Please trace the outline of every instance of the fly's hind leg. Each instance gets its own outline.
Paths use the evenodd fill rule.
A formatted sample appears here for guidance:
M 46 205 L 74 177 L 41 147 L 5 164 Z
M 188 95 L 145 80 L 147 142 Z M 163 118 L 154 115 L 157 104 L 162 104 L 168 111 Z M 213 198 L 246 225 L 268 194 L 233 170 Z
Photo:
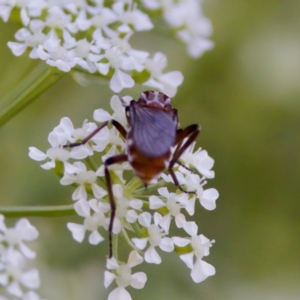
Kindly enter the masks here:
M 112 165 L 116 163 L 120 163 L 128 161 L 128 156 L 124 154 L 120 154 L 122 155 L 118 155 L 108 158 L 104 163 L 105 171 L 104 169 L 107 188 L 111 209 L 111 213 L 109 227 L 108 232 L 109 230 L 109 258 L 111 258 L 113 254 L 112 248 L 113 250 L 112 243 L 113 226 L 116 210 L 116 205 L 112 189 L 112 183 L 110 174 L 108 168 L 108 166 Z
M 179 183 L 173 168 L 175 164 L 176 163 L 184 167 L 189 170 L 191 170 L 190 169 L 179 162 L 179 160 L 181 156 L 195 140 L 197 137 L 200 131 L 200 125 L 198 124 L 193 124 L 184 129 L 177 130 L 177 134 L 175 142 L 176 148 L 172 158 L 170 162 L 168 170 L 174 182 L 174 183 L 182 192 L 194 194 L 197 192 L 195 191 L 188 191 L 182 188 Z M 186 137 L 188 139 L 184 142 L 183 142 Z

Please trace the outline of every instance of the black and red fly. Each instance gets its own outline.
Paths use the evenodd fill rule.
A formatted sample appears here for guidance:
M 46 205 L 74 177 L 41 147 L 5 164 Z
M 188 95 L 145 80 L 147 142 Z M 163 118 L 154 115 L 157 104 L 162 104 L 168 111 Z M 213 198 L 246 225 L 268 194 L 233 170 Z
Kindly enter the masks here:
M 109 228 L 109 232 L 110 250 L 109 257 L 112 257 L 112 231 L 116 210 L 116 205 L 112 189 L 112 182 L 108 167 L 116 163 L 129 162 L 134 172 L 146 186 L 154 179 L 158 177 L 164 170 L 168 170 L 176 186 L 184 192 L 190 193 L 192 191 L 186 191 L 180 186 L 173 168 L 176 163 L 182 165 L 179 161 L 180 157 L 196 138 L 200 130 L 200 124 L 194 124 L 190 125 L 184 129 L 178 129 L 178 121 L 177 110 L 171 107 L 171 99 L 165 94 L 155 91 L 146 91 L 141 93 L 137 101 L 131 100 L 128 106 L 120 96 L 121 101 L 125 107 L 125 111 L 128 124 L 128 131 L 116 120 L 106 121 L 94 131 L 80 142 L 67 145 L 63 147 L 75 147 L 87 143 L 93 136 L 110 123 L 117 129 L 126 142 L 126 153 L 117 155 L 106 159 L 104 163 L 105 171 L 105 176 L 111 209 L 111 214 Z M 172 147 L 176 147 L 174 152 L 172 154 Z

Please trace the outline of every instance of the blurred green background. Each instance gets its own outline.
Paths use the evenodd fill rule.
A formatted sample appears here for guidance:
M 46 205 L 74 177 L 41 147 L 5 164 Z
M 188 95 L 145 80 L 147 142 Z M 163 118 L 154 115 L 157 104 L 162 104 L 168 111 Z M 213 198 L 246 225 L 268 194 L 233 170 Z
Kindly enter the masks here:
M 179 111 L 180 122 L 183 127 L 198 121 L 203 126 L 198 142 L 215 160 L 216 179 L 210 181 L 209 186 L 217 188 L 220 193 L 216 211 L 209 212 L 197 205 L 197 222 L 201 233 L 216 242 L 207 261 L 216 267 L 217 274 L 200 284 L 193 283 L 188 270 L 175 254 L 163 255 L 163 264 L 142 266 L 148 276 L 146 287 L 140 291 L 129 289 L 133 299 L 186 299 L 197 300 L 300 299 L 300 216 L 300 175 L 299 171 L 300 163 L 300 0 L 295 0 L 227 0 L 207 0 L 204 4 L 205 14 L 213 21 L 215 48 L 196 61 L 188 57 L 184 47 L 159 32 L 138 36 L 133 43 L 137 48 L 167 53 L 169 70 L 181 70 L 186 78 L 172 103 Z M 40 168 L 38 163 L 28 159 L 28 146 L 35 146 L 42 150 L 48 149 L 47 135 L 63 116 L 69 116 L 78 128 L 85 118 L 92 120 L 93 110 L 100 107 L 109 108 L 109 100 L 112 94 L 107 85 L 93 84 L 87 87 L 80 87 L 70 76 L 66 76 L 25 110 L 0 129 L 0 205 L 39 205 L 70 204 L 72 188 L 61 186 L 55 175 Z M 85 241 L 82 245 L 74 242 L 66 227 L 68 220 L 76 221 L 76 217 L 51 219 L 31 218 L 32 223 L 39 228 L 40 237 L 35 245 L 39 255 L 35 263 L 40 270 L 42 283 L 40 294 L 47 299 L 87 299 L 92 300 L 107 299 L 108 292 L 103 286 L 104 257 L 107 253 L 107 245 L 91 246 Z M 6 95 L 35 62 L 26 56 L 14 57 L 6 45 L 18 28 L 16 24 L 0 21 L 0 96 Z M 136 97 L 145 87 L 138 86 L 133 90 L 122 92 Z M 8 220 L 12 225 L 16 220 Z

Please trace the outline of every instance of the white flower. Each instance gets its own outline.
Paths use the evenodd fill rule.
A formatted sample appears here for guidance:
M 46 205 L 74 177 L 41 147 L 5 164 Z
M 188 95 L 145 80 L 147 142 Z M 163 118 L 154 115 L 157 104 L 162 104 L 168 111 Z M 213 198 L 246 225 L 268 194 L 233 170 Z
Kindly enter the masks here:
M 32 291 L 40 287 L 40 282 L 38 270 L 34 269 L 27 270 L 26 267 L 27 259 L 31 259 L 35 258 L 35 252 L 28 248 L 25 242 L 32 241 L 38 237 L 38 233 L 35 227 L 33 227 L 27 219 L 22 219 L 18 220 L 14 227 L 8 229 L 4 222 L 4 216 L 0 214 L 0 286 L 5 287 L 7 293 L 19 299 L 30 300 L 39 300 L 38 295 Z
M 65 172 L 63 178 L 59 181 L 63 185 L 69 185 L 75 183 L 79 185 L 75 190 L 72 195 L 72 199 L 75 200 L 83 199 L 87 199 L 86 184 L 92 188 L 93 193 L 96 198 L 100 199 L 108 193 L 96 183 L 97 179 L 95 172 L 91 170 L 87 170 L 85 165 L 81 162 L 76 162 L 72 165 L 75 169 L 73 173 L 69 173 Z
M 50 7 L 47 12 L 48 14 L 46 18 L 45 25 L 51 28 L 56 29 L 63 29 L 67 28 L 70 23 L 71 19 L 71 15 L 70 15 L 66 13 L 58 6 L 54 5 L 55 6 Z
M 211 188 L 204 190 L 203 187 L 207 182 L 205 177 L 200 178 L 200 176 L 196 174 L 192 174 L 191 172 L 180 166 L 178 171 L 174 171 L 180 185 L 185 185 L 187 191 L 194 191 L 201 204 L 205 209 L 210 210 L 214 210 L 216 207 L 216 201 L 219 196 L 218 190 Z M 161 177 L 167 182 L 174 182 L 170 175 L 161 174 Z M 194 214 L 193 213 L 193 206 L 191 201 L 187 208 L 186 208 L 190 215 Z M 190 200 L 195 201 L 192 197 Z
M 1 255 L 0 260 L 2 267 L 0 271 L 0 284 L 6 287 L 7 292 L 12 295 L 18 297 L 23 297 L 23 291 L 22 287 L 29 289 L 37 289 L 40 285 L 40 281 L 39 277 L 38 270 L 32 269 L 25 271 L 24 270 L 26 263 L 24 256 L 19 252 L 13 248 L 9 248 L 5 251 L 2 251 Z
M 155 249 L 158 245 L 160 249 L 166 252 L 171 252 L 175 249 L 171 238 L 167 237 L 164 237 L 165 234 L 159 226 L 162 218 L 161 214 L 155 213 L 154 216 L 154 224 L 151 224 L 151 214 L 147 212 L 143 212 L 143 213 L 139 215 L 138 219 L 139 223 L 147 229 L 148 236 L 144 238 L 133 238 L 132 240 L 137 248 L 143 250 L 149 242 L 149 246 L 145 253 L 145 261 L 149 263 L 160 264 L 161 262 L 161 258 Z
M 31 259 L 35 258 L 36 253 L 28 248 L 24 241 L 31 241 L 35 240 L 38 236 L 38 232 L 34 226 L 32 226 L 28 220 L 24 218 L 17 221 L 14 228 L 6 228 L 4 221 L 4 216 L 0 214 L 0 231 L 1 233 L 0 238 L 0 242 L 6 242 L 9 247 L 15 247 L 17 246 L 25 257 Z
M 72 50 L 74 53 L 75 59 L 77 64 L 86 70 L 87 70 L 91 73 L 95 73 L 97 69 L 95 65 L 89 58 L 90 54 L 94 52 L 98 53 L 100 50 L 96 46 L 89 42 L 85 39 L 80 39 L 82 40 L 75 41 L 75 45 L 73 46 Z
M 114 11 L 109 8 L 105 7 L 102 7 L 96 11 L 92 12 L 92 17 L 90 18 L 87 17 L 87 11 L 85 10 L 81 10 L 78 14 L 75 22 L 79 29 L 83 31 L 87 30 L 93 26 L 97 28 L 102 30 L 108 28 L 109 25 L 117 21 L 118 17 Z
M 154 27 L 149 17 L 136 8 L 136 4 L 132 4 L 132 1 L 129 1 L 129 4 L 124 1 L 120 1 L 115 3 L 114 3 L 112 7 L 115 12 L 119 15 L 119 20 L 124 24 L 128 25 L 132 25 L 135 30 L 138 31 L 150 30 Z M 124 10 L 126 6 L 128 10 Z
M 109 168 L 109 172 L 113 172 L 116 176 L 117 175 L 122 184 L 126 183 L 124 179 L 123 178 L 123 174 L 124 170 L 132 170 L 131 166 L 130 166 L 129 162 L 123 162 L 122 164 L 118 163 L 110 165 Z M 107 154 L 102 156 L 102 161 L 104 162 L 109 158 L 114 156 L 120 154 L 120 152 L 117 147 L 117 145 L 113 145 L 107 152 Z M 102 177 L 104 176 L 104 170 L 105 168 L 103 163 L 97 170 L 96 173 L 97 176 Z M 113 134 L 114 138 L 116 134 L 118 134 L 117 130 L 113 128 L 112 128 L 111 132 L 113 132 Z M 110 136 L 110 140 L 112 139 Z M 119 137 L 117 138 L 121 140 Z
M 83 224 L 69 223 L 66 225 L 71 232 L 73 237 L 76 241 L 81 243 L 83 241 L 86 231 L 90 231 L 89 240 L 89 244 L 96 245 L 103 241 L 104 239 L 98 230 L 100 226 L 107 230 L 107 223 L 106 219 L 105 214 L 110 211 L 110 205 L 107 203 L 99 202 L 98 200 L 94 199 L 87 201 L 85 199 L 81 199 L 74 204 L 74 207 L 77 214 L 85 218 Z M 90 213 L 92 208 L 93 214 Z
M 214 164 L 214 160 L 208 155 L 207 151 L 200 148 L 196 151 L 193 153 L 196 142 L 195 142 L 191 144 L 191 146 L 181 155 L 180 160 L 186 165 L 195 167 L 201 174 L 207 178 L 214 178 L 215 174 L 213 173 L 215 172 L 210 169 L 212 168 Z
M 134 81 L 130 75 L 120 70 L 122 69 L 131 70 L 134 68 L 125 64 L 124 63 L 125 58 L 121 51 L 117 47 L 113 47 L 106 50 L 104 55 L 94 55 L 92 59 L 94 60 L 97 67 L 100 73 L 104 75 L 108 74 L 110 68 L 114 69 L 114 73 L 110 81 L 110 88 L 116 93 L 120 92 L 124 88 L 130 88 L 134 86 Z M 109 62 L 102 62 L 96 63 L 99 61 L 104 58 Z
M 133 223 L 137 221 L 138 215 L 136 211 L 141 209 L 143 204 L 141 200 L 135 199 L 129 199 L 124 196 L 124 191 L 122 185 L 118 184 L 114 184 L 112 188 L 113 189 L 113 193 L 116 204 L 116 213 L 113 225 L 113 233 L 118 234 L 121 230 L 123 226 L 126 226 L 125 220 L 129 223 Z
M 181 72 L 177 71 L 167 72 L 169 73 L 162 74 L 162 70 L 166 67 L 167 63 L 167 59 L 165 55 L 159 52 L 155 54 L 153 59 L 147 59 L 145 64 L 145 68 L 150 72 L 150 77 L 147 81 L 142 84 L 148 86 L 155 88 L 157 88 L 170 97 L 172 97 L 176 94 L 178 86 L 182 84 L 183 80 L 183 76 Z
M 218 199 L 219 195 L 218 191 L 216 189 L 212 188 L 205 190 L 204 191 L 203 186 L 207 183 L 205 179 L 207 179 L 204 177 L 200 178 L 200 176 L 196 174 L 193 174 L 181 167 L 179 168 L 180 172 L 176 172 L 177 177 L 180 184 L 185 185 L 186 185 L 188 191 L 195 191 L 198 199 L 199 199 L 201 205 L 208 210 L 212 210 L 216 208 L 216 200 Z
M 41 300 L 41 299 L 38 294 L 33 291 L 29 291 L 23 295 L 23 299 L 26 300 Z
M 128 123 L 126 118 L 125 109 L 119 98 L 119 96 L 115 95 L 111 97 L 110 104 L 110 105 L 113 110 L 114 111 L 112 115 L 110 114 L 106 111 L 102 109 L 98 109 L 94 111 L 94 119 L 99 122 L 103 122 L 111 120 L 115 120 L 125 127 L 126 127 Z M 129 105 L 131 98 L 127 96 L 121 98 Z
M 111 47 L 115 47 L 120 50 L 122 54 L 125 54 L 122 58 L 122 68 L 125 70 L 135 70 L 139 72 L 141 72 L 145 67 L 144 65 L 147 57 L 149 56 L 149 53 L 145 51 L 137 50 L 133 49 L 130 44 L 129 40 L 133 33 L 128 33 L 123 37 L 121 38 L 119 33 L 113 30 L 107 30 L 105 31 L 107 36 L 110 41 Z
M 30 52 L 30 58 L 39 58 L 51 66 L 55 67 L 64 72 L 70 72 L 76 65 L 93 74 L 98 70 L 104 76 L 108 75 L 110 82 L 110 88 L 115 92 L 119 92 L 123 89 L 133 87 L 135 83 L 134 78 L 138 82 L 143 81 L 143 76 L 138 74 L 146 69 L 150 74 L 150 78 L 143 84 L 158 89 L 171 97 L 176 94 L 178 86 L 183 82 L 183 75 L 178 71 L 174 71 L 163 74 L 162 69 L 166 68 L 166 59 L 162 53 L 156 53 L 153 59 L 148 59 L 149 52 L 131 48 L 129 40 L 136 32 L 147 31 L 154 29 L 150 10 L 162 9 L 162 16 L 173 31 L 175 36 L 185 43 L 191 56 L 198 57 L 205 51 L 213 48 L 213 43 L 208 39 L 212 32 L 210 20 L 203 16 L 199 0 L 142 0 L 146 8 L 146 12 L 139 9 L 137 1 L 129 0 L 123 0 L 113 1 L 109 6 L 101 0 L 94 1 L 78 0 L 55 1 L 41 0 L 0 0 L 0 17 L 6 22 L 10 18 L 11 12 L 14 8 L 18 8 L 20 18 L 24 27 L 19 30 L 15 36 L 16 41 L 7 42 L 14 55 L 21 56 L 28 48 Z
M 209 255 L 209 249 L 214 241 L 215 240 L 209 241 L 203 234 L 197 235 L 198 227 L 195 222 L 186 222 L 183 227 L 184 229 L 191 237 L 190 239 L 185 238 L 173 237 L 174 244 L 180 247 L 184 247 L 189 245 L 193 248 L 192 252 L 185 254 L 179 256 L 191 270 L 192 268 L 191 275 L 192 279 L 197 283 L 204 281 L 207 277 L 215 275 L 215 269 L 213 266 L 202 260 L 203 257 Z M 194 255 L 195 257 L 195 263 L 194 260 Z
M 189 204 L 188 199 L 188 195 L 184 193 L 181 194 L 169 193 L 167 187 L 163 187 L 158 189 L 158 193 L 166 199 L 166 203 L 158 197 L 153 195 L 149 197 L 149 205 L 150 209 L 159 209 L 164 207 L 167 209 L 168 213 L 163 216 L 161 221 L 159 225 L 162 227 L 165 232 L 169 232 L 170 223 L 172 217 L 174 217 L 177 228 L 181 228 L 186 221 L 185 216 L 180 212 L 181 208 L 188 204 Z
M 47 159 L 51 160 L 46 162 L 46 163 L 41 165 L 42 168 L 48 170 L 56 167 L 56 161 L 62 161 L 64 165 L 65 171 L 69 172 L 73 172 L 77 170 L 69 163 L 67 161 L 70 157 L 70 152 L 65 149 L 57 147 L 53 147 L 48 149 L 45 153 L 41 151 L 35 147 L 29 147 L 29 157 L 34 160 L 38 161 L 42 161 Z
M 206 18 L 201 14 L 199 5 L 198 1 L 193 0 L 189 0 L 184 2 L 179 8 L 181 14 L 184 19 L 184 24 L 183 28 L 177 32 L 177 36 L 183 40 L 187 45 L 190 56 L 197 58 L 203 54 L 204 52 L 213 48 L 214 43 L 206 38 L 212 34 L 212 26 L 210 20 Z
M 125 288 L 129 285 L 136 289 L 142 289 L 147 281 L 147 275 L 143 272 L 139 272 L 132 274 L 132 268 L 142 263 L 143 259 L 136 251 L 132 251 L 129 256 L 127 264 L 123 265 L 119 265 L 115 258 L 107 259 L 107 269 L 112 271 L 105 271 L 104 287 L 105 285 L 106 289 L 114 280 L 118 286 L 118 287 L 112 291 L 109 295 L 108 300 L 130 300 L 132 299 L 130 295 Z
M 60 136 L 64 136 L 70 143 L 78 142 L 82 140 L 97 129 L 97 125 L 95 123 L 84 121 L 82 127 L 75 129 L 70 119 L 64 116 L 61 120 L 59 125 L 55 127 L 51 134 Z M 102 152 L 108 144 L 108 140 L 110 133 L 109 128 L 105 127 L 98 132 L 86 143 L 82 145 L 75 147 L 71 148 L 70 158 L 82 159 L 87 157 L 93 155 L 93 151 Z M 67 143 L 65 140 L 64 145 Z
M 212 26 L 210 20 L 204 17 L 198 0 L 180 0 L 175 2 L 163 1 L 164 18 L 169 25 L 177 31 L 176 36 L 182 40 L 187 46 L 190 56 L 197 58 L 203 54 L 204 52 L 213 48 L 214 43 L 206 38 L 211 35 L 212 31 Z
M 218 199 L 219 195 L 218 191 L 214 188 L 210 188 L 205 190 L 202 189 L 204 188 L 201 188 L 197 189 L 197 197 L 199 198 L 200 202 L 201 205 L 208 210 L 214 210 L 216 207 L 216 200 Z
M 23 24 L 23 25 L 27 26 L 28 25 L 30 20 L 28 15 L 27 6 L 29 4 L 30 0 L 13 0 L 15 1 L 7 0 L 4 0 L 0 1 L 0 17 L 2 17 L 3 21 L 6 22 L 7 22 L 10 16 L 11 12 L 14 7 L 18 7 L 21 9 L 20 14 L 21 20 Z
M 38 46 L 36 51 L 37 55 L 40 59 L 45 60 L 48 65 L 56 67 L 62 71 L 68 72 L 76 65 L 76 61 L 74 52 L 69 50 L 64 47 L 60 45 L 60 40 L 57 36 L 54 30 L 52 30 L 49 35 L 49 38 L 42 44 Z
M 192 191 L 196 191 L 197 198 L 199 199 L 200 203 L 205 209 L 210 210 L 214 210 L 216 207 L 216 200 L 218 199 L 219 195 L 218 191 L 216 189 L 212 188 L 211 188 L 204 190 L 203 187 L 207 182 L 205 181 L 205 177 L 200 178 L 197 174 L 192 174 L 184 168 L 181 167 L 179 168 L 181 172 L 176 173 L 180 184 L 185 185 L 187 186 L 187 190 Z M 184 177 L 182 174 L 184 174 L 185 173 Z
M 15 37 L 19 42 L 8 42 L 8 45 L 14 55 L 19 56 L 23 54 L 26 50 L 28 48 L 32 48 L 29 55 L 30 58 L 38 58 L 36 51 L 39 45 L 44 43 L 47 39 L 47 35 L 42 32 L 43 26 L 43 22 L 39 20 L 32 20 L 29 25 L 29 29 L 25 28 L 21 28 L 16 32 Z

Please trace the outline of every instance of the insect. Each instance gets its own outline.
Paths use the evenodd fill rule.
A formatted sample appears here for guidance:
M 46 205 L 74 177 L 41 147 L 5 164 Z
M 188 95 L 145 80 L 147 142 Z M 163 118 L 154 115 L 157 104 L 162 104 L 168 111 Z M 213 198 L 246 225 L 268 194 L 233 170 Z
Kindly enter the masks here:
M 134 172 L 146 186 L 154 179 L 158 177 L 164 170 L 168 170 L 176 186 L 185 193 L 195 193 L 190 191 L 186 191 L 180 186 L 173 168 L 176 163 L 182 165 L 179 160 L 180 157 L 196 138 L 200 130 L 200 124 L 193 124 L 183 129 L 177 129 L 178 125 L 178 121 L 177 110 L 171 107 L 171 99 L 165 94 L 155 91 L 146 91 L 141 93 L 137 101 L 131 100 L 129 105 L 119 96 L 122 103 L 125 107 L 125 111 L 129 129 L 127 130 L 116 120 L 107 121 L 102 124 L 94 131 L 80 142 L 67 145 L 63 147 L 74 147 L 82 145 L 89 141 L 93 136 L 110 123 L 117 129 L 126 142 L 126 153 L 117 155 L 109 158 L 104 162 L 106 182 L 111 209 L 111 215 L 109 227 L 110 259 L 112 256 L 112 231 L 116 210 L 116 206 L 112 189 L 112 182 L 108 167 L 111 165 L 128 161 Z M 172 147 L 176 147 L 174 152 L 171 151 Z

